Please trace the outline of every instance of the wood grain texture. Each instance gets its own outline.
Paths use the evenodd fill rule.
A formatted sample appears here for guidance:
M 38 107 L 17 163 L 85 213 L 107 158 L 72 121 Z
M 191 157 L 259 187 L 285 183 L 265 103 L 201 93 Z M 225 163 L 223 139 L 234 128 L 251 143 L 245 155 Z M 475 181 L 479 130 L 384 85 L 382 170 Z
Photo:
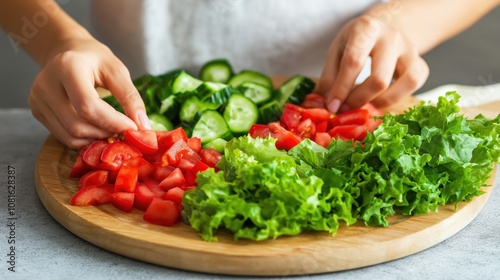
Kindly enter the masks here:
M 245 240 L 234 241 L 228 232 L 219 231 L 219 242 L 213 243 L 202 241 L 195 230 L 182 223 L 172 227 L 155 226 L 142 221 L 142 212 L 134 209 L 132 213 L 124 213 L 110 205 L 80 207 L 70 205 L 69 201 L 77 189 L 77 180 L 69 178 L 69 172 L 78 153 L 67 149 L 51 135 L 41 148 L 36 164 L 35 173 L 36 188 L 41 201 L 52 216 L 60 223 L 76 235 L 96 245 L 112 252 L 139 260 L 168 267 L 210 273 L 236 275 L 299 275 L 331 272 L 356 268 L 377 264 L 404 257 L 421 251 L 441 242 L 458 232 L 473 220 L 488 200 L 492 187 L 485 188 L 485 193 L 469 202 L 460 202 L 456 211 L 453 205 L 442 206 L 438 212 L 411 217 L 395 216 L 390 219 L 391 225 L 386 228 L 365 226 L 361 224 L 341 227 L 335 237 L 325 233 L 304 233 L 298 236 L 258 242 Z M 415 104 L 416 99 L 410 98 L 389 111 L 399 111 Z M 487 183 L 493 185 L 495 172 Z

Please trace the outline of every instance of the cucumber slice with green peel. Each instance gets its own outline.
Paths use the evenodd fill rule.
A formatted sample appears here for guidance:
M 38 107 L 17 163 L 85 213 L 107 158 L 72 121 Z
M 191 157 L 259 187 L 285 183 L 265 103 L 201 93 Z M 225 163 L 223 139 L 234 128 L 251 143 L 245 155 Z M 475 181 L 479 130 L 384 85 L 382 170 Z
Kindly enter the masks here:
M 159 113 L 164 115 L 172 119 L 178 114 L 181 106 L 180 102 L 178 100 L 176 95 L 170 95 L 162 101 L 161 100 L 161 105 L 158 111 Z
M 225 107 L 223 114 L 224 118 L 233 134 L 238 135 L 247 134 L 251 126 L 257 122 L 259 117 L 259 113 L 257 105 L 251 100 L 243 95 L 238 93 L 239 94 L 233 94 L 229 99 Z
M 266 75 L 263 74 L 256 71 L 250 70 L 244 70 L 233 76 L 232 77 L 228 82 L 229 85 L 235 88 L 241 85 L 242 83 L 247 82 L 254 82 L 268 87 L 273 88 L 273 84 L 271 78 Z
M 238 91 L 232 87 L 228 86 L 228 87 L 223 88 L 220 90 L 212 93 L 212 94 L 202 97 L 202 101 L 212 103 L 219 104 L 223 104 L 227 103 L 228 99 L 235 93 L 239 93 L 239 91 Z
M 149 120 L 151 124 L 151 129 L 157 131 L 173 130 L 174 126 L 170 120 L 161 114 L 154 113 L 149 115 L 148 116 Z
M 175 94 L 183 93 L 184 92 L 195 91 L 197 87 L 201 85 L 203 83 L 201 80 L 197 79 L 188 73 L 186 71 L 182 70 L 172 79 L 172 93 Z
M 197 95 L 203 98 L 210 95 L 227 87 L 229 86 L 227 84 L 211 82 L 203 82 L 196 90 Z
M 204 110 L 201 114 L 193 128 L 192 132 L 191 137 L 197 137 L 201 139 L 202 144 L 210 142 L 216 139 L 221 138 L 227 140 L 231 138 L 232 134 L 224 118 L 221 114 L 214 110 Z
M 202 145 L 203 148 L 206 149 L 212 148 L 220 153 L 222 153 L 224 152 L 224 148 L 227 142 L 227 140 L 220 138 L 218 138 Z
M 237 89 L 244 95 L 250 99 L 255 103 L 258 105 L 261 105 L 269 101 L 273 96 L 273 89 L 271 88 L 255 82 L 243 82 Z
M 199 75 L 201 80 L 209 82 L 222 83 L 226 84 L 233 75 L 233 71 L 232 67 L 229 62 L 225 59 L 214 59 L 204 64 L 201 69 Z
M 197 113 L 208 109 L 211 110 L 215 110 L 219 108 L 221 104 L 200 101 L 197 96 L 193 95 L 187 99 L 182 103 L 179 114 L 179 117 L 182 122 L 193 122 L 195 119 Z
M 273 100 L 263 105 L 259 108 L 259 123 L 266 124 L 272 122 L 278 121 L 280 118 L 283 112 L 283 106 L 279 104 L 277 100 Z
M 315 82 L 308 78 L 300 75 L 295 75 L 289 79 L 278 88 L 277 93 L 276 99 L 278 100 L 279 104 L 283 106 L 287 102 L 295 104 L 301 104 L 307 94 L 312 92 L 315 86 Z

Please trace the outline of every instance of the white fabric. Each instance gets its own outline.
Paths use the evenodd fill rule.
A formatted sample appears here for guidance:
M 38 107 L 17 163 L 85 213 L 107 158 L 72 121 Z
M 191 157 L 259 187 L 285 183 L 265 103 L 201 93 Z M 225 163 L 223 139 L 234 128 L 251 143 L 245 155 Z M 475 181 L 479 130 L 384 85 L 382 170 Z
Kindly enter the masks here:
M 236 71 L 246 68 L 258 70 L 269 75 L 292 75 L 298 73 L 319 78 L 327 49 L 337 32 L 344 23 L 381 0 L 352 0 L 348 1 L 332 0 L 160 0 L 94 0 L 91 6 L 92 32 L 96 38 L 108 45 L 127 66 L 133 77 L 146 73 L 159 74 L 178 68 L 185 68 L 195 73 L 199 72 L 199 67 L 208 60 L 221 57 L 229 59 Z

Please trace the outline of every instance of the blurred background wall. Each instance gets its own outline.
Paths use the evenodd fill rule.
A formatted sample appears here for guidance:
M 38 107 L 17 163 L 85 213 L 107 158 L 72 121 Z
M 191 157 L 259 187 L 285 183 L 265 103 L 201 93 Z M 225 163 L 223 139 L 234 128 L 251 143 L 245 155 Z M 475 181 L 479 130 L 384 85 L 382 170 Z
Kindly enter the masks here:
M 500 83 L 500 8 L 497 8 L 466 31 L 439 46 L 424 56 L 430 67 L 430 76 L 426 83 L 417 93 L 426 91 L 443 84 L 463 84 L 475 86 Z M 0 30 L 0 108 L 19 107 L 27 107 L 27 98 L 30 88 L 39 68 L 22 50 L 16 51 L 6 34 Z M 63 9 L 84 26 L 88 27 L 88 19 L 89 5 L 88 0 L 65 0 L 58 1 Z

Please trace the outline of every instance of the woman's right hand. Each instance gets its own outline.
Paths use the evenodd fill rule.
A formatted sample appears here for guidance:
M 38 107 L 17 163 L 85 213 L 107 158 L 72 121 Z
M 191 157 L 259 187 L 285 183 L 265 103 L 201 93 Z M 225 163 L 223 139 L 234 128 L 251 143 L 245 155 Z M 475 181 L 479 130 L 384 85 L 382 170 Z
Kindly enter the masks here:
M 59 140 L 64 144 L 73 149 L 78 149 L 96 139 L 103 139 L 117 134 L 129 129 L 151 129 L 142 99 L 132 82 L 129 72 L 123 63 L 105 46 L 93 38 L 75 38 L 59 45 L 47 58 L 31 89 L 28 101 L 34 117 L 39 121 Z M 109 89 L 123 107 L 126 115 L 117 111 L 99 97 L 95 87 L 101 87 Z

